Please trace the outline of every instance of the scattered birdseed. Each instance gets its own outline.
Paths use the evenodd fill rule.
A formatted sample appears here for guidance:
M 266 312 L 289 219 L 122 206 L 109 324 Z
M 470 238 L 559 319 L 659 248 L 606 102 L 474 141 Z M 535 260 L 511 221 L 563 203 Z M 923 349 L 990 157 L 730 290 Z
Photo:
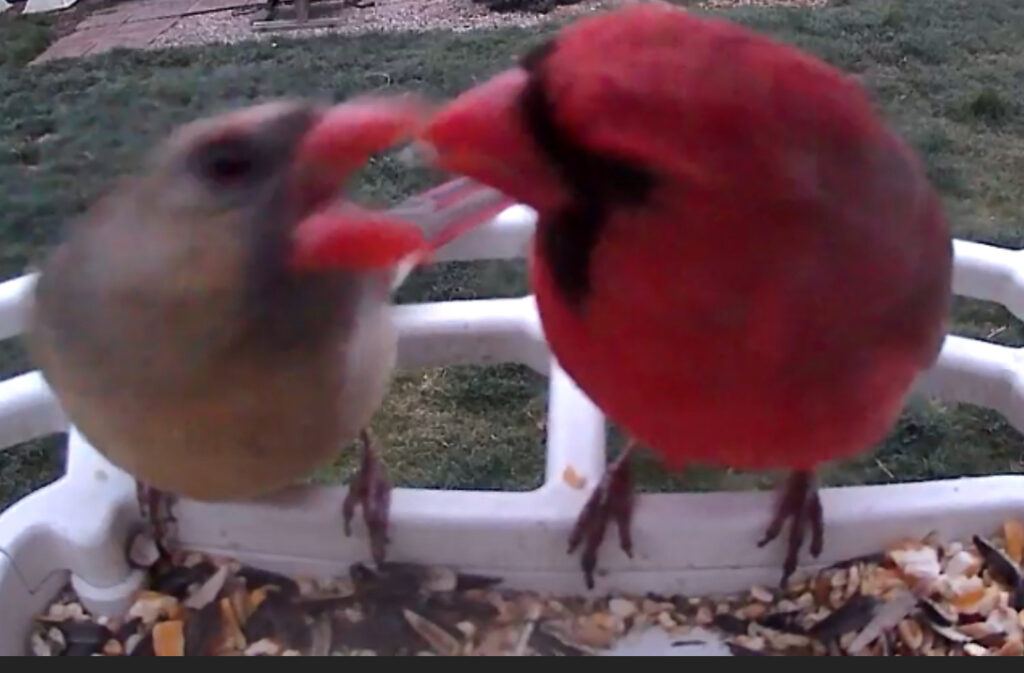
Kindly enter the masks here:
M 392 563 L 375 570 L 357 563 L 341 578 L 293 578 L 192 552 L 158 560 L 150 569 L 150 590 L 140 591 L 122 619 L 93 619 L 68 588 L 37 618 L 25 649 L 35 656 L 182 656 L 205 655 L 289 656 L 462 655 L 588 656 L 610 647 L 637 629 L 662 629 L 683 645 L 690 631 L 698 627 L 720 635 L 735 656 L 1024 656 L 1024 525 L 1008 520 L 997 537 L 945 544 L 935 536 L 901 542 L 881 553 L 841 562 L 777 591 L 755 586 L 737 596 L 611 596 L 600 599 L 501 590 L 500 579 L 460 574 L 448 568 Z

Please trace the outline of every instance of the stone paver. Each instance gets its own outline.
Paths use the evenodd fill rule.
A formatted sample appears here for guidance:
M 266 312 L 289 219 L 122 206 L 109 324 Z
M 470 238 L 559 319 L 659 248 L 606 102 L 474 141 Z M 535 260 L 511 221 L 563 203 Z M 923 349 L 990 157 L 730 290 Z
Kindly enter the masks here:
M 95 29 L 77 31 L 58 40 L 52 44 L 41 54 L 33 60 L 32 65 L 48 61 L 65 58 L 74 58 L 83 56 L 91 50 L 95 43 L 96 36 L 106 28 L 93 28 Z
M 124 22 L 126 15 L 123 11 L 118 11 L 118 8 L 112 8 L 95 12 L 77 25 L 75 30 L 79 31 L 111 25 L 117 25 Z
M 34 64 L 62 58 L 73 58 L 105 52 L 118 47 L 129 48 L 145 48 L 159 35 L 175 24 L 179 17 L 175 16 L 167 18 L 104 25 L 78 30 L 58 40 L 32 62 Z
M 93 48 L 89 51 L 90 55 L 104 52 L 118 47 L 127 48 L 145 48 L 159 35 L 175 24 L 179 17 L 172 17 L 126 23 L 121 25 L 105 29 L 102 35 L 97 38 Z
M 176 17 L 189 13 L 196 0 L 143 0 L 134 2 L 128 2 L 120 6 L 124 7 L 127 15 L 126 22 L 134 22 L 165 18 Z
M 262 4 L 263 0 L 136 0 L 95 12 L 77 25 L 74 32 L 58 40 L 32 62 L 39 63 L 61 58 L 72 58 L 104 52 L 118 47 L 129 48 L 145 48 L 157 37 L 172 26 L 182 16 L 197 13 L 221 11 L 240 6 Z

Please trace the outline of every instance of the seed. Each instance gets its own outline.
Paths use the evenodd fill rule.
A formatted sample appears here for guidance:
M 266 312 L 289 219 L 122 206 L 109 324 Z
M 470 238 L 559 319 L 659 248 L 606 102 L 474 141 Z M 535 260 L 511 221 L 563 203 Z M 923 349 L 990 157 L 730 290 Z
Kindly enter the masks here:
M 1024 643 L 1018 638 L 1014 638 L 1007 641 L 997 653 L 998 656 L 1024 656 Z
M 622 598 L 614 598 L 609 601 L 609 609 L 611 613 L 622 619 L 625 619 L 631 617 L 637 613 L 637 607 L 633 602 Z
M 733 642 L 740 646 L 753 651 L 762 651 L 765 647 L 765 640 L 760 636 L 738 635 L 733 638 Z
M 962 550 L 950 558 L 946 565 L 945 574 L 957 577 L 972 577 L 978 574 L 982 565 L 981 559 L 970 551 Z
M 964 652 L 970 656 L 988 656 L 988 650 L 984 647 L 976 643 L 967 643 L 963 646 Z
M 426 578 L 424 584 L 424 589 L 430 592 L 439 593 L 454 591 L 457 585 L 458 579 L 456 574 L 452 569 L 444 567 L 432 567 L 427 570 Z
M 416 613 L 403 608 L 403 614 L 410 625 L 432 648 L 436 652 L 444 656 L 454 656 L 459 652 L 460 646 L 459 642 L 441 627 Z
M 922 647 L 924 640 L 923 632 L 919 624 L 915 621 L 911 619 L 903 619 L 898 626 L 898 632 L 903 643 L 910 649 L 915 652 Z
M 1024 527 L 1019 520 L 1009 520 L 1004 523 L 1004 535 L 1006 539 L 1006 553 L 1013 561 L 1019 564 L 1024 560 Z
M 744 619 L 758 619 L 765 615 L 769 607 L 762 603 L 753 603 L 737 611 L 736 615 Z
M 153 638 L 153 648 L 156 656 L 184 656 L 184 643 L 183 622 L 179 620 L 162 621 L 155 625 L 152 632 Z
M 264 638 L 253 643 L 246 648 L 244 652 L 245 656 L 276 655 L 280 652 L 280 646 L 272 640 L 268 638 Z

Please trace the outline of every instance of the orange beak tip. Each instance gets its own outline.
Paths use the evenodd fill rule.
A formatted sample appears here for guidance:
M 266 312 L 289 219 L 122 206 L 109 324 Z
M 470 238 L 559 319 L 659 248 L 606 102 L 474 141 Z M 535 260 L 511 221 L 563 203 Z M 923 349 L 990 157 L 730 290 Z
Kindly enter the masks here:
M 538 162 L 533 158 L 534 144 L 521 119 L 521 97 L 532 76 L 522 67 L 513 67 L 503 71 L 463 93 L 442 107 L 416 135 L 415 140 L 424 148 L 423 152 L 430 156 L 432 165 L 446 172 L 466 176 L 499 189 L 521 200 L 525 197 L 518 183 L 532 178 L 531 170 Z
M 490 118 L 507 116 L 509 110 L 517 108 L 518 98 L 529 82 L 530 74 L 520 67 L 514 67 L 498 73 L 486 81 L 471 88 L 435 111 L 421 129 L 418 136 L 429 143 L 444 146 L 449 139 L 456 140 L 468 130 L 486 131 Z M 464 125 L 471 120 L 479 122 L 468 129 Z
M 428 247 L 421 230 L 412 224 L 353 206 L 348 206 L 331 211 L 320 211 L 300 222 L 293 232 L 292 262 L 297 269 L 309 271 L 324 271 L 334 269 L 365 271 L 394 267 L 411 255 Z

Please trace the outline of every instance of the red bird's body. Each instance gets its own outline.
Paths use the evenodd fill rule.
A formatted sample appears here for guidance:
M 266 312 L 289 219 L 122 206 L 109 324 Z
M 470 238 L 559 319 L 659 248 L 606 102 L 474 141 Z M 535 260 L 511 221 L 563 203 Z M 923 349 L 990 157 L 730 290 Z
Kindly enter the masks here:
M 787 467 L 795 472 L 765 541 L 777 536 L 786 517 L 794 517 L 785 575 L 792 571 L 805 526 L 813 528 L 812 552 L 821 552 L 820 506 L 809 473 L 818 464 L 867 450 L 892 428 L 915 377 L 934 362 L 944 340 L 951 293 L 952 244 L 939 201 L 913 152 L 881 121 L 860 84 L 816 59 L 728 22 L 701 18 L 671 7 L 645 4 L 578 21 L 510 70 L 448 104 L 423 135 L 438 150 L 439 164 L 504 190 L 540 211 L 530 274 L 546 336 L 561 366 L 612 420 L 675 467 L 695 460 L 746 469 Z M 598 501 L 623 494 L 611 476 L 589 505 L 573 538 L 588 537 L 588 576 L 608 518 L 628 525 L 628 507 Z

